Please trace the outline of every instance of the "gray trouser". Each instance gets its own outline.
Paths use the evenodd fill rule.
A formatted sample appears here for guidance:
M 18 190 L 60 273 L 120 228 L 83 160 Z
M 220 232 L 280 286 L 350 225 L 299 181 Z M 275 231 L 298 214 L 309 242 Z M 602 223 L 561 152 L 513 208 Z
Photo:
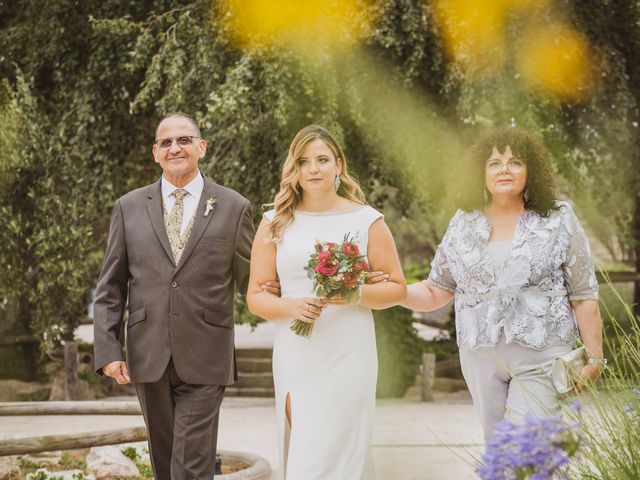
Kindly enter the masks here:
M 492 438 L 496 423 L 505 418 L 516 423 L 522 420 L 528 412 L 536 416 L 547 416 L 560 414 L 560 399 L 551 382 L 550 374 L 553 361 L 556 357 L 570 351 L 573 347 L 569 345 L 550 347 L 540 350 L 536 350 L 516 343 L 506 344 L 503 335 L 498 344 L 493 347 L 481 347 L 477 349 L 460 348 L 460 356 L 462 371 L 472 397 L 475 409 L 480 417 L 486 441 Z
M 149 448 L 155 480 L 211 480 L 214 476 L 219 410 L 226 386 L 185 384 L 179 377 L 171 360 L 161 378 L 158 382 L 135 384 L 147 428 Z

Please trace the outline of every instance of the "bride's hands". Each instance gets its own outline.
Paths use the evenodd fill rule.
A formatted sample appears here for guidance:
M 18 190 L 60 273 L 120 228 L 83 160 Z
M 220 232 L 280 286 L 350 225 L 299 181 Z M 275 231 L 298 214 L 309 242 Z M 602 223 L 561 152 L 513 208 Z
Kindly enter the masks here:
M 308 298 L 303 298 L 293 299 L 291 309 L 291 315 L 294 319 L 309 323 L 313 323 L 322 312 L 322 311 L 327 305 L 327 301 L 322 299 L 310 297 Z

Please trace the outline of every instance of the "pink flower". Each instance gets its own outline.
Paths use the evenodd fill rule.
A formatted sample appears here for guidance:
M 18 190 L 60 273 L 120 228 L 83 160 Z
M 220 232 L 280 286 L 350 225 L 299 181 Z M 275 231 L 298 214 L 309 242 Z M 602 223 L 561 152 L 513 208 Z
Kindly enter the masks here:
M 342 249 L 345 254 L 350 257 L 356 257 L 360 255 L 359 249 L 358 245 L 355 244 L 350 242 L 346 242 L 342 244 Z
M 318 257 L 317 258 L 319 263 L 322 262 L 326 261 L 330 256 L 331 255 L 329 251 L 322 251 L 318 253 Z
M 320 263 L 313 269 L 317 272 L 323 275 L 328 277 L 333 275 L 337 272 L 338 268 L 338 263 L 333 260 L 326 260 Z
M 369 266 L 367 262 L 363 260 L 364 261 L 360 261 L 354 264 L 353 268 L 354 272 L 356 272 L 358 273 L 369 269 Z
M 357 282 L 359 278 L 359 274 L 356 272 L 345 272 L 342 277 L 343 285 L 348 287 L 353 285 Z

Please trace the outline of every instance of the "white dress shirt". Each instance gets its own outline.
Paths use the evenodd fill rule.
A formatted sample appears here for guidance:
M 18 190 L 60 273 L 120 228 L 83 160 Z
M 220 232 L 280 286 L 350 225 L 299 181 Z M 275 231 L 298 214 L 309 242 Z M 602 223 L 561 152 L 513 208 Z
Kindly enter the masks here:
M 189 193 L 184 198 L 184 211 L 181 226 L 181 235 L 183 234 L 186 227 L 195 213 L 203 191 L 204 185 L 204 179 L 199 171 L 195 178 L 183 187 Z M 161 178 L 161 189 L 163 204 L 166 214 L 169 215 L 177 199 L 171 194 L 178 188 L 170 182 L 163 176 Z

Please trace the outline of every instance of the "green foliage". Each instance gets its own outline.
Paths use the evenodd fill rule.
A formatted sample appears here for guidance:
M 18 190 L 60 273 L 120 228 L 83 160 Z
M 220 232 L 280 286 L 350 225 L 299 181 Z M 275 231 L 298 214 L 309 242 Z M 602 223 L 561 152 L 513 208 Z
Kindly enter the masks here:
M 430 271 L 430 263 L 426 261 L 415 263 L 409 263 L 407 262 L 403 264 L 403 271 L 407 284 L 410 284 L 425 280 L 427 278 Z
M 59 462 L 60 466 L 66 469 L 72 469 L 85 470 L 86 466 L 86 461 L 82 459 L 73 458 L 66 452 L 64 452 L 60 461 Z
M 137 462 L 136 465 L 138 469 L 141 476 L 145 478 L 154 478 L 153 475 L 153 471 L 151 466 Z
M 127 457 L 133 461 L 135 462 L 138 458 L 137 449 L 132 446 L 128 446 L 126 447 L 121 448 L 121 452 Z
M 144 478 L 153 478 L 153 474 L 152 467 L 144 461 L 143 456 L 146 456 L 148 460 L 148 450 L 146 447 L 138 448 L 134 446 L 127 446 L 121 448 L 121 452 L 127 457 L 131 459 L 135 463 L 140 475 Z
M 39 108 L 28 83 L 19 75 L 14 89 L 5 81 L 2 85 L 0 123 L 0 217 L 8 220 L 8 226 L 0 231 L 0 264 L 4 273 L 0 281 L 0 306 L 15 306 L 20 325 L 26 333 L 32 331 L 39 336 L 47 349 L 59 346 L 62 341 L 72 339 L 74 329 L 86 312 L 86 302 L 95 266 L 87 261 L 88 252 L 93 246 L 91 225 L 95 217 L 93 188 L 81 157 L 65 143 L 60 126 L 50 121 Z
M 0 2 L 0 78 L 5 79 L 0 96 L 0 216 L 10 219 L 0 234 L 0 264 L 4 274 L 0 282 L 0 306 L 16 312 L 19 333 L 34 332 L 45 341 L 44 350 L 68 337 L 84 314 L 88 289 L 94 284 L 106 239 L 109 215 L 117 196 L 157 179 L 159 172 L 150 155 L 155 123 L 167 111 L 182 110 L 197 118 L 209 147 L 200 167 L 211 178 L 242 193 L 252 201 L 257 220 L 262 216 L 260 205 L 271 201 L 278 187 L 281 164 L 292 136 L 303 126 L 316 121 L 334 130 L 344 144 L 351 170 L 362 183 L 371 205 L 384 210 L 403 260 L 419 263 L 429 260 L 455 207 L 456 188 L 465 173 L 456 169 L 464 149 L 482 126 L 514 122 L 539 134 L 551 150 L 562 193 L 577 201 L 579 214 L 611 252 L 624 261 L 640 258 L 640 179 L 638 138 L 640 73 L 638 64 L 640 7 L 638 2 L 569 1 L 558 17 L 538 19 L 567 21 L 586 34 L 595 50 L 594 77 L 599 79 L 597 94 L 588 100 L 561 103 L 527 88 L 517 76 L 513 61 L 486 79 L 467 76 L 445 54 L 432 3 L 407 0 L 361 1 L 362 15 L 375 19 L 353 50 L 335 51 L 320 45 L 306 55 L 265 45 L 241 49 L 229 40 L 230 25 L 221 13 L 224 3 L 201 0 L 159 0 L 152 2 L 117 0 L 87 0 L 79 3 L 67 0 Z M 523 21 L 515 14 L 506 26 L 511 45 L 519 46 Z M 239 319 L 256 322 L 239 304 Z
M 28 473 L 25 480 L 63 480 L 63 477 L 54 473 L 50 473 L 47 469 L 43 468 L 39 468 L 39 469 L 32 473 Z
M 605 480 L 632 480 L 640 477 L 640 445 L 637 440 L 640 435 L 640 349 L 640 320 L 634 315 L 630 307 L 619 294 L 615 300 L 625 313 L 623 317 L 617 318 L 611 315 L 611 310 L 607 304 L 603 305 L 606 319 L 614 333 L 606 336 L 609 363 L 597 388 L 592 388 L 590 397 L 585 403 L 582 418 L 582 435 L 584 443 L 579 456 L 574 460 L 574 469 L 579 478 Z M 609 287 L 615 292 L 612 285 L 608 283 Z
M 20 468 L 21 469 L 27 471 L 34 471 L 42 467 L 43 466 L 40 462 L 35 462 L 27 458 L 23 457 L 21 458 L 20 458 L 18 463 Z
M 408 388 L 414 384 L 415 378 L 419 371 L 424 342 L 418 337 L 415 329 L 412 325 L 413 321 L 410 311 L 401 307 L 393 308 L 374 312 L 376 331 L 376 339 L 378 354 L 378 375 L 377 398 L 402 397 Z

